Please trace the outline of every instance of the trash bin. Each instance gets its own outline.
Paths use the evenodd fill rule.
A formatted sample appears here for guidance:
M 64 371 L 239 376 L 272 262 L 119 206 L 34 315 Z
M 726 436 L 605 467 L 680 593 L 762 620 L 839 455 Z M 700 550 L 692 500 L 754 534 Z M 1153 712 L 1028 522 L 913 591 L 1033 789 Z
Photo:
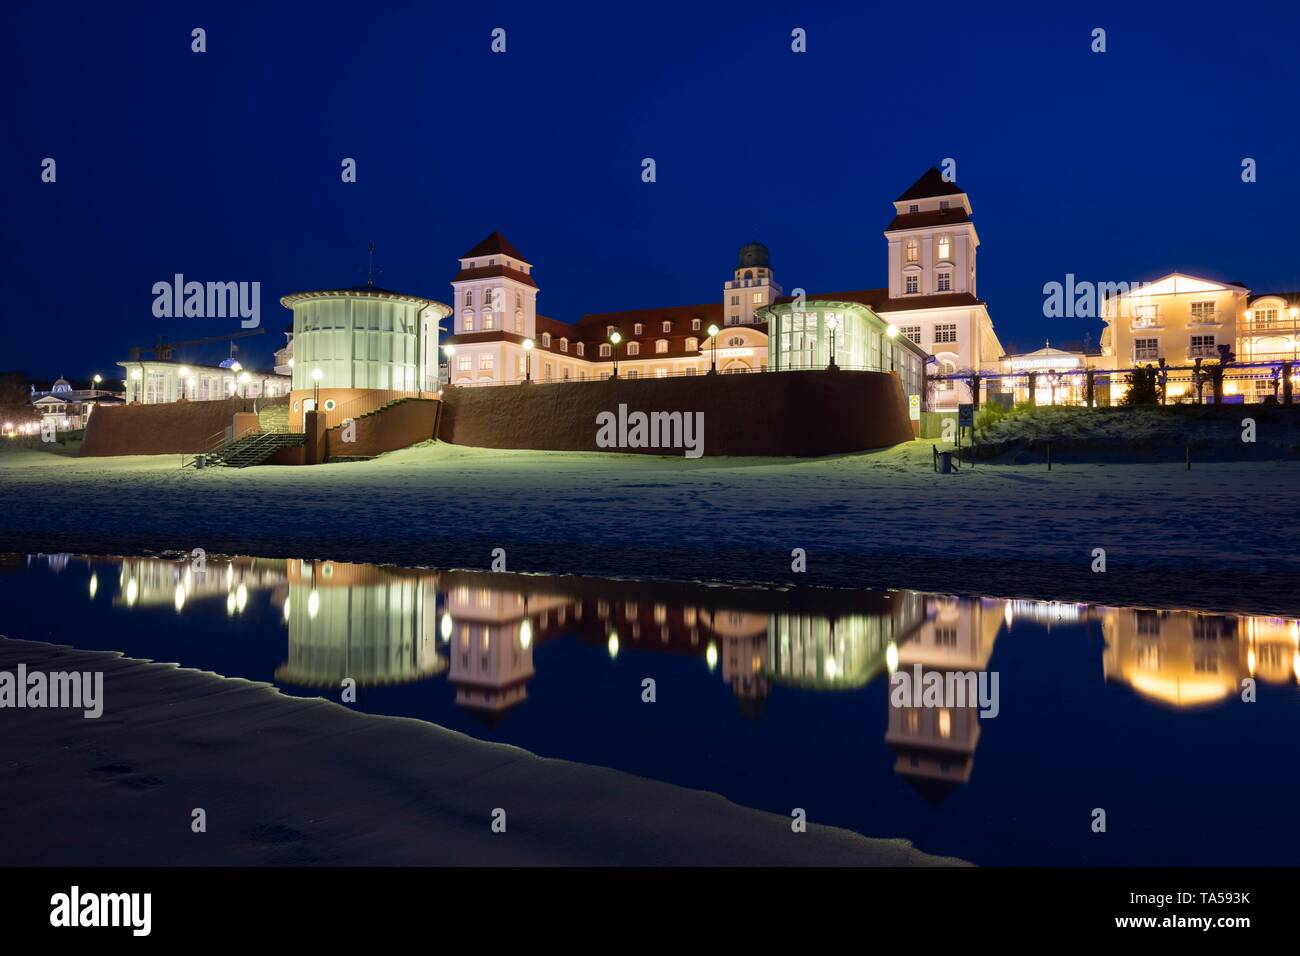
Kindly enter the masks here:
M 196 469 L 203 469 L 206 465 L 206 455 L 200 454 L 195 456 L 195 465 Z
M 944 451 L 939 453 L 939 472 L 945 474 L 951 474 L 953 471 L 953 453 L 950 451 Z

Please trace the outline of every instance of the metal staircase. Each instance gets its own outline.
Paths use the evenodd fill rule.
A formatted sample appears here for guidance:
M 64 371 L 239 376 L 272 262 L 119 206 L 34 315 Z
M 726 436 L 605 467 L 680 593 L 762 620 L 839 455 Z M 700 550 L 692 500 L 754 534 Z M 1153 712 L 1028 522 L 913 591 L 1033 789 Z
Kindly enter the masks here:
M 248 435 L 234 441 L 208 455 L 208 464 L 237 468 L 261 464 L 282 449 L 303 446 L 306 441 L 306 435 L 300 433 L 272 432 Z

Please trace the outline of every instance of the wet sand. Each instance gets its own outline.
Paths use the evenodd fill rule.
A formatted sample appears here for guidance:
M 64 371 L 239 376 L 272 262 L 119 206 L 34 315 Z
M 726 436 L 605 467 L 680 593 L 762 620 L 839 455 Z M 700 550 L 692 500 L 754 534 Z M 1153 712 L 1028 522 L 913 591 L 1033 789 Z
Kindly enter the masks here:
M 34 642 L 0 639 L 0 670 L 103 671 L 104 715 L 92 720 L 73 710 L 0 709 L 0 865 L 831 865 L 864 866 L 961 865 L 961 861 L 921 853 L 904 840 L 873 839 L 811 822 L 806 833 L 793 833 L 790 818 L 740 807 L 715 794 L 664 784 L 607 769 L 543 758 L 511 746 L 482 742 L 422 721 L 360 714 L 328 700 L 291 698 L 266 685 L 170 665 Z M 497 808 L 505 810 L 506 832 L 493 834 L 490 823 Z M 206 811 L 206 833 L 191 831 L 194 808 Z

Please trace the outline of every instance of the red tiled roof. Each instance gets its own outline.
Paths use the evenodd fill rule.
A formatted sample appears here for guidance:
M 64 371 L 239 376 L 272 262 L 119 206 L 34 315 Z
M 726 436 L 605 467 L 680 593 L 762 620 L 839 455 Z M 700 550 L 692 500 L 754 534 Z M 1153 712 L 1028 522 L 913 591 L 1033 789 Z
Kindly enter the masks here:
M 970 217 L 962 205 L 951 208 L 896 215 L 886 228 L 887 231 L 937 226 L 970 222 Z
M 965 192 L 953 182 L 945 181 L 939 170 L 932 166 L 901 195 L 894 202 L 902 202 L 917 199 L 932 198 L 951 195 L 961 195 Z
M 481 256 L 502 255 L 523 261 L 530 262 L 498 231 L 494 231 L 460 258 L 472 258 Z
M 935 308 L 973 306 L 985 304 L 971 293 L 946 293 L 889 298 L 887 288 L 810 294 L 805 295 L 805 301 L 848 301 L 864 305 L 876 312 L 894 312 Z M 786 296 L 778 299 L 776 304 L 784 304 L 794 301 L 794 297 Z
M 504 265 L 496 265 L 470 269 L 462 269 L 454 276 L 452 281 L 471 280 L 484 278 L 507 277 L 529 286 L 536 288 L 537 284 L 530 275 L 519 270 L 505 267 Z

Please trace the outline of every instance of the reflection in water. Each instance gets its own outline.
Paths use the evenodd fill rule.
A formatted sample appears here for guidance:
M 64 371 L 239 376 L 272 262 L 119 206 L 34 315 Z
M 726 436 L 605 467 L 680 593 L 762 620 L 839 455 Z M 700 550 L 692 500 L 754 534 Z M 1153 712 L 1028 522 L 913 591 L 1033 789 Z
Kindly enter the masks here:
M 942 674 L 986 672 L 999 636 L 1024 620 L 1041 627 L 1099 625 L 1105 680 L 1125 684 L 1142 698 L 1173 709 L 1199 708 L 1239 700 L 1246 677 L 1264 686 L 1293 683 L 1300 674 L 1300 622 L 1290 619 L 1038 602 L 957 598 L 903 591 L 776 590 L 391 568 L 324 561 L 210 558 L 201 574 L 189 559 L 121 558 L 113 605 L 130 610 L 171 607 L 182 615 L 214 602 L 234 619 L 246 613 L 253 595 L 266 591 L 287 633 L 287 652 L 274 677 L 290 687 L 337 687 L 348 677 L 362 687 L 417 682 L 444 675 L 455 690 L 455 704 L 493 725 L 526 700 L 535 674 L 534 651 L 566 635 L 608 654 L 651 653 L 695 658 L 729 690 L 745 718 L 762 718 L 773 692 L 851 694 L 900 669 Z M 885 741 L 895 756 L 894 771 L 931 799 L 970 781 L 982 729 L 977 702 L 957 707 L 886 707 Z M 89 578 L 89 598 L 112 585 L 112 572 L 98 559 Z M 29 556 L 62 572 L 69 555 Z

